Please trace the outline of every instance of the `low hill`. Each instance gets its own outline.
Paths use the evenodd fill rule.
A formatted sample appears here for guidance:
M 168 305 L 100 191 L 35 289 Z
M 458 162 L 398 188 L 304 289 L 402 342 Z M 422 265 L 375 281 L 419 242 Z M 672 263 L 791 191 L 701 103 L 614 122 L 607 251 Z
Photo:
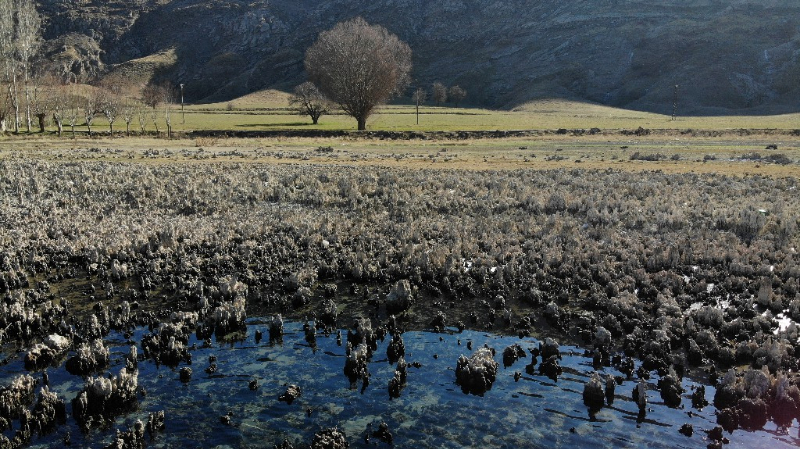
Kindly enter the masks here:
M 266 88 L 289 89 L 304 80 L 303 56 L 320 31 L 359 14 L 371 23 L 381 24 L 410 44 L 414 53 L 414 84 L 428 88 L 433 81 L 460 85 L 468 91 L 468 103 L 509 109 L 539 98 L 585 100 L 604 105 L 670 114 L 676 94 L 680 114 L 758 114 L 796 111 L 800 105 L 800 4 L 794 0 L 578 0 L 567 2 L 556 0 L 527 1 L 519 0 L 377 0 L 366 4 L 354 0 L 273 2 L 265 0 L 238 1 L 230 0 L 46 0 L 39 2 L 47 20 L 48 47 L 53 55 L 68 48 L 60 42 L 84 36 L 83 48 L 98 48 L 102 51 L 84 51 L 85 59 L 100 59 L 86 67 L 114 68 L 134 64 L 138 61 L 151 64 L 144 69 L 158 77 L 185 84 L 187 102 L 224 101 Z M 152 55 L 171 54 L 168 64 L 152 64 Z

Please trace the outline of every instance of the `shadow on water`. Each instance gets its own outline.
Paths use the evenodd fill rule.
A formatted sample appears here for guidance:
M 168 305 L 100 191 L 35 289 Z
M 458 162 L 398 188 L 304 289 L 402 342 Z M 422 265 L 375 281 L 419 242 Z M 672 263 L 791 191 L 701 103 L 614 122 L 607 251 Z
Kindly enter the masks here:
M 337 344 L 336 335 L 317 334 L 316 350 L 307 345 L 302 323 L 286 323 L 283 344 L 255 343 L 255 330 L 266 330 L 262 321 L 250 320 L 246 340 L 233 343 L 216 343 L 204 348 L 201 341 L 190 340 L 194 373 L 188 382 L 180 382 L 178 369 L 155 365 L 150 361 L 139 361 L 139 384 L 145 391 L 136 411 L 117 418 L 109 427 L 82 433 L 72 417 L 50 434 L 33 438 L 32 447 L 61 446 L 65 435 L 70 434 L 72 447 L 101 447 L 110 443 L 117 429 L 127 430 L 138 419 L 145 421 L 150 412 L 166 410 L 166 429 L 153 440 L 152 447 L 172 447 L 194 441 L 209 447 L 270 447 L 285 440 L 309 443 L 317 430 L 335 426 L 344 431 L 352 447 L 376 447 L 376 439 L 364 442 L 384 421 L 393 435 L 394 447 L 644 447 L 705 447 L 704 433 L 717 425 L 712 405 L 700 411 L 690 409 L 693 381 L 684 378 L 683 410 L 663 405 L 653 377 L 647 383 L 647 416 L 639 420 L 639 408 L 630 395 L 637 381 L 627 379 L 617 386 L 613 404 L 590 414 L 583 402 L 582 391 L 593 370 L 579 348 L 562 346 L 563 375 L 555 382 L 537 373 L 515 376 L 531 359 L 520 359 L 507 368 L 499 368 L 494 386 L 482 396 L 464 394 L 454 381 L 457 357 L 473 353 L 458 341 L 471 340 L 477 349 L 485 344 L 497 350 L 495 360 L 501 360 L 503 348 L 516 343 L 526 349 L 538 346 L 539 341 L 470 331 L 456 333 L 404 332 L 408 382 L 398 398 L 390 399 L 387 386 L 394 375 L 395 365 L 387 363 L 386 354 L 389 338 L 380 343 L 368 365 L 371 380 L 366 390 L 352 389 L 343 371 L 346 348 Z M 764 430 L 752 432 L 738 430 L 726 436 L 739 447 L 794 447 L 800 443 L 796 421 L 790 429 L 778 429 L 771 423 Z M 63 365 L 48 369 L 50 388 L 67 401 L 67 413 L 71 415 L 71 402 L 83 385 L 83 378 L 68 374 Z M 118 372 L 129 349 L 125 339 L 112 333 L 106 340 L 111 343 L 111 366 L 102 374 Z M 25 372 L 20 356 L 0 368 L 0 385 L 7 385 L 16 374 Z M 290 405 L 278 399 L 292 383 L 301 387 L 303 393 Z M 678 428 L 688 423 L 696 429 L 692 438 L 679 434 Z M 139 342 L 147 330 L 138 328 L 131 339 Z M 601 368 L 601 375 L 620 375 L 614 368 Z M 216 365 L 213 374 L 205 371 L 212 359 Z M 715 389 L 706 387 L 707 399 L 713 399 Z M 12 437 L 15 428 L 4 433 Z

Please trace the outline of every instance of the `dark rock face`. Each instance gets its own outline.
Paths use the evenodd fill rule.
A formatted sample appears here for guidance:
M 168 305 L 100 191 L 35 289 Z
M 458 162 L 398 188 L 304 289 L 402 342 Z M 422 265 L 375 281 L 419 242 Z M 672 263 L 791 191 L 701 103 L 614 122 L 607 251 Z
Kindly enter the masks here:
M 63 399 L 58 398 L 57 394 L 50 391 L 49 387 L 45 386 L 40 391 L 39 396 L 33 410 L 33 415 L 36 421 L 36 426 L 38 433 L 45 433 L 50 431 L 55 428 L 57 424 L 63 424 L 66 420 L 66 405 Z
M 173 50 L 178 57 L 168 76 L 185 82 L 188 101 L 229 99 L 273 84 L 296 85 L 303 81 L 303 54 L 320 33 L 346 17 L 363 16 L 368 22 L 382 25 L 410 44 L 415 56 L 415 76 L 424 86 L 437 80 L 465 87 L 470 101 L 495 106 L 516 105 L 544 93 L 660 112 L 670 112 L 674 85 L 679 84 L 680 110 L 694 112 L 797 104 L 798 93 L 790 80 L 795 67 L 790 48 L 798 32 L 785 18 L 800 15 L 796 2 L 780 0 L 764 5 L 752 1 L 721 10 L 714 2 L 692 3 L 669 1 L 662 6 L 640 1 L 598 3 L 587 0 L 555 5 L 551 2 L 520 5 L 514 2 L 488 1 L 477 6 L 469 2 L 377 1 L 367 6 L 352 0 L 328 4 L 309 1 L 256 3 L 244 9 L 232 1 L 207 2 L 199 0 L 108 2 L 92 0 L 76 8 L 70 3 L 50 0 L 41 2 L 46 21 L 47 54 L 54 58 L 62 52 L 80 55 L 72 70 L 84 72 L 96 71 L 105 63 L 119 63 Z M 674 43 L 677 35 L 696 37 L 686 49 Z M 712 64 L 706 58 L 710 53 L 717 56 Z M 751 32 L 751 39 L 736 39 Z M 690 15 L 697 21 L 680 20 Z
M 477 395 L 481 395 L 490 390 L 496 378 L 498 363 L 494 361 L 492 351 L 488 348 L 478 348 L 469 359 L 462 355 L 458 360 L 456 368 L 456 383 L 461 386 L 463 392 Z

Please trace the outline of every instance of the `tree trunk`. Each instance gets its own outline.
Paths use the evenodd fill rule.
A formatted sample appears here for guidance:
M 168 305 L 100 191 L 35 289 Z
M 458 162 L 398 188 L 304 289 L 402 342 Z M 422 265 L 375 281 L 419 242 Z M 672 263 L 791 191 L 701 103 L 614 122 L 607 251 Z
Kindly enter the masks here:
M 366 118 L 364 117 L 357 117 L 358 127 L 357 129 L 360 131 L 366 130 Z
M 14 132 L 18 134 L 20 130 L 19 127 L 20 120 L 19 109 L 19 101 L 17 87 L 16 75 L 12 75 L 12 87 L 9 87 L 14 90 L 11 93 L 14 112 Z
M 59 120 L 54 120 L 56 124 L 57 128 L 57 133 L 59 138 L 62 137 L 63 129 L 63 125 L 61 121 Z
M 45 114 L 37 114 L 37 116 L 39 127 L 40 133 L 44 133 L 45 129 Z
M 317 116 L 312 116 L 312 121 L 313 125 L 317 125 L 318 123 L 319 117 Z
M 31 111 L 29 93 L 27 85 L 25 91 L 26 100 L 25 115 L 27 133 L 31 133 L 32 129 L 32 124 Z

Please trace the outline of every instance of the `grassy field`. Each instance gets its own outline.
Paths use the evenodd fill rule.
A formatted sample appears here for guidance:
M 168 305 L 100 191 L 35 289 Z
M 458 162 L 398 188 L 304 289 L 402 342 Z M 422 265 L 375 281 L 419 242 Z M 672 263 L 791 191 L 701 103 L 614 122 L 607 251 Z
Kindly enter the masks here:
M 678 117 L 674 120 L 669 116 L 638 111 L 633 111 L 592 104 L 561 100 L 543 100 L 529 103 L 509 111 L 492 110 L 467 107 L 460 108 L 427 106 L 420 107 L 419 125 L 414 105 L 389 105 L 380 107 L 367 122 L 368 130 L 415 131 L 491 130 L 544 130 L 597 128 L 603 130 L 636 129 L 640 127 L 651 129 L 701 130 L 768 129 L 791 130 L 800 129 L 800 114 L 760 116 Z M 322 116 L 319 125 L 312 125 L 309 118 L 294 114 L 288 107 L 288 94 L 276 91 L 262 91 L 225 103 L 185 106 L 185 124 L 181 117 L 173 122 L 178 130 L 218 129 L 235 130 L 306 129 L 355 129 L 355 120 L 340 113 Z
M 573 168 L 679 172 L 716 172 L 740 175 L 763 174 L 774 176 L 797 176 L 800 159 L 800 136 L 793 132 L 800 124 L 800 114 L 751 117 L 679 117 L 674 121 L 668 116 L 573 102 L 551 100 L 530 103 L 511 111 L 426 106 L 420 109 L 420 122 L 417 126 L 414 107 L 409 105 L 390 105 L 380 108 L 368 122 L 368 129 L 377 131 L 538 130 L 529 137 L 478 139 L 384 140 L 354 136 L 338 138 L 163 138 L 165 123 L 158 123 L 162 136 L 109 137 L 107 123 L 101 116 L 96 119 L 92 129 L 99 134 L 89 138 L 83 126 L 75 140 L 67 128 L 62 139 L 52 133 L 0 136 L 0 157 L 13 157 L 24 150 L 26 154 L 49 159 L 120 159 L 153 162 L 173 160 L 208 161 L 257 161 L 275 163 L 315 163 L 461 169 Z M 263 91 L 225 103 L 185 106 L 185 121 L 178 105 L 172 111 L 173 130 L 180 132 L 199 130 L 355 130 L 355 120 L 340 114 L 323 116 L 319 125 L 313 126 L 307 118 L 296 115 L 288 107 L 288 94 L 275 91 Z M 653 131 L 645 136 L 629 132 L 641 127 Z M 763 158 L 784 155 L 783 165 Z M 597 128 L 598 132 L 581 134 L 572 130 Z M 124 123 L 116 122 L 115 131 L 124 130 Z M 148 123 L 147 130 L 154 131 L 153 123 Z M 139 129 L 135 120 L 131 128 Z M 559 128 L 571 131 L 558 133 Z

